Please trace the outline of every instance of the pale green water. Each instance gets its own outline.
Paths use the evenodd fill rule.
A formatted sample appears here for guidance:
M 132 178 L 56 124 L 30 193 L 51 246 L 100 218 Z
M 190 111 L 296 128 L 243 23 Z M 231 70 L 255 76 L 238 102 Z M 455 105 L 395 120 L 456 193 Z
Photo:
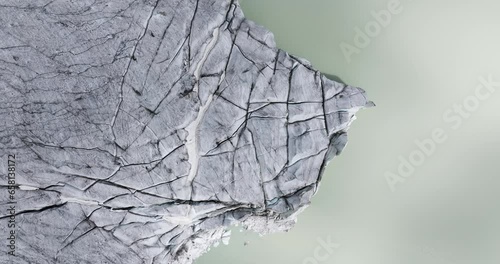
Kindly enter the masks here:
M 368 22 L 376 21 L 372 16 L 371 11 L 388 10 L 388 0 L 363 1 L 359 0 L 241 0 L 246 16 L 274 32 L 278 46 L 290 53 L 306 58 L 317 68 L 323 72 L 336 75 L 347 83 L 364 88 L 377 107 L 360 112 L 350 132 L 350 142 L 342 155 L 329 164 L 320 189 L 311 206 L 300 216 L 297 226 L 287 234 L 276 234 L 264 237 L 234 229 L 230 244 L 213 249 L 196 262 L 201 264 L 222 263 L 274 263 L 278 264 L 301 263 L 375 264 L 454 263 L 498 264 L 500 258 L 500 90 L 486 97 L 484 88 L 475 94 L 481 76 L 491 75 L 494 81 L 500 82 L 500 2 L 491 0 L 465 1 L 400 0 L 401 13 L 393 14 L 390 23 L 370 39 L 370 44 L 352 56 L 349 64 L 339 46 L 343 41 L 354 46 L 355 26 L 363 29 Z M 400 155 L 406 159 L 418 148 L 414 142 L 430 138 L 434 129 L 440 129 L 447 139 L 436 147 L 403 183 L 396 185 L 396 192 L 391 192 L 384 175 L 389 171 L 397 173 Z M 328 236 L 341 246 L 328 254 L 320 254 L 321 259 L 305 262 L 306 258 L 313 257 L 320 237 L 327 241 Z M 465 101 L 469 104 L 462 116 L 453 112 L 454 105 Z M 473 103 L 478 102 L 477 110 Z

